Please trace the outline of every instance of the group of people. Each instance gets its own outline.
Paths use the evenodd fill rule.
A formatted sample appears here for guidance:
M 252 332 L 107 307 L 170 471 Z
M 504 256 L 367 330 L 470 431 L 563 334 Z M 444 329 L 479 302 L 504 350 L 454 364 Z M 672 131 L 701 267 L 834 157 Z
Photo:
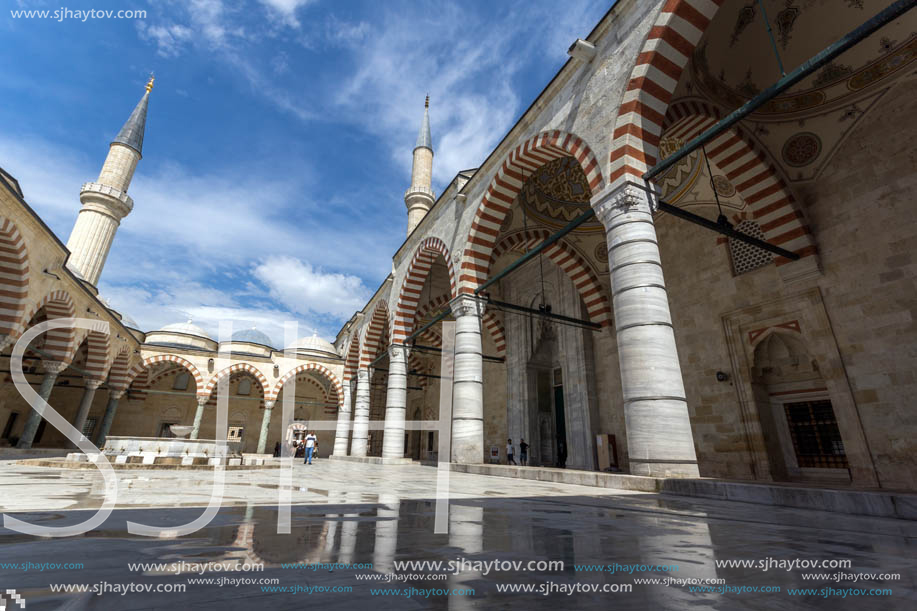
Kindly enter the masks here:
M 318 457 L 319 443 L 316 435 L 314 431 L 310 431 L 305 437 L 301 438 L 293 439 L 291 443 L 291 454 L 296 458 L 304 458 L 304 464 L 312 465 L 312 459 Z M 281 442 L 277 441 L 274 451 L 274 456 L 278 458 L 281 454 Z
M 524 438 L 521 438 L 519 443 L 520 455 L 520 462 L 521 466 L 527 466 L 529 444 L 525 442 Z M 512 439 L 508 439 L 506 448 L 507 464 L 516 464 L 514 457 L 514 448 Z

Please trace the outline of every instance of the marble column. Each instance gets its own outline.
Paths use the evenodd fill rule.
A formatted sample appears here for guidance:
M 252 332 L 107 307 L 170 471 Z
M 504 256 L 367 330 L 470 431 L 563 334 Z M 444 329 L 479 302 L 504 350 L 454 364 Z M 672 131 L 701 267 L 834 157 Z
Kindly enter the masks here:
M 110 390 L 109 394 L 109 398 L 103 418 L 95 439 L 94 444 L 99 448 L 103 447 L 111 427 L 117 408 L 119 400 L 124 394 L 125 390 Z
M 592 198 L 592 204 L 606 231 L 616 336 L 619 354 L 630 472 L 636 475 L 667 477 L 698 477 L 698 469 L 687 404 L 664 281 L 653 217 L 656 196 L 641 184 L 622 180 Z
M 455 334 L 452 440 L 452 462 L 479 465 L 484 459 L 483 394 L 483 369 L 481 327 L 481 318 L 485 304 L 484 300 L 468 295 L 461 295 L 450 302 L 453 315 L 456 321 Z
M 80 403 L 78 411 L 73 423 L 74 428 L 81 433 L 82 433 L 86 420 L 91 409 L 93 400 L 97 389 L 104 381 L 92 378 L 85 378 L 84 382 L 85 386 L 84 392 Z
M 193 423 L 193 428 L 189 438 L 192 439 L 198 439 L 201 425 L 204 413 L 205 406 L 209 399 L 209 396 L 197 396 L 197 406 Z
M 38 394 L 47 403 L 50 396 L 57 378 L 68 366 L 65 362 L 43 360 L 42 363 L 45 373 Z M 36 410 L 32 409 L 26 422 L 16 448 L 25 449 L 31 448 L 36 433 L 42 419 L 41 415 Z
M 370 408 L 370 375 L 368 369 L 359 369 L 357 373 L 357 380 L 353 429 L 351 445 L 351 456 L 358 457 L 365 457 L 367 453 L 367 444 Z
M 407 391 L 406 387 L 407 373 L 407 347 L 400 345 L 392 345 L 389 349 L 389 366 L 383 439 L 382 458 L 404 458 L 404 439 Z
M 351 415 L 352 410 L 351 408 L 352 400 L 350 382 L 348 381 L 342 385 L 343 399 L 343 405 L 339 408 L 333 453 L 334 456 L 347 456 L 349 438 Z
M 265 454 L 269 428 L 272 414 L 272 410 L 275 404 L 275 401 L 265 401 L 265 406 L 256 452 L 258 454 Z

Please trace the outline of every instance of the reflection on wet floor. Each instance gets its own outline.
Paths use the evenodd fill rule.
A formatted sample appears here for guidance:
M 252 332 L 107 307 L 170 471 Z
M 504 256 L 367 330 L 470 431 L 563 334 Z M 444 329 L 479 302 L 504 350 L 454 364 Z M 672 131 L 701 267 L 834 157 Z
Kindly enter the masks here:
M 81 537 L 41 540 L 0 529 L 0 562 L 60 563 L 83 562 L 84 570 L 1 572 L 3 585 L 25 594 L 29 611 L 36 609 L 252 608 L 257 605 L 277 609 L 303 608 L 352 609 L 371 605 L 373 609 L 682 609 L 691 608 L 742 609 L 906 609 L 917 603 L 914 582 L 916 528 L 910 523 L 724 503 L 701 503 L 650 496 L 594 497 L 465 498 L 450 504 L 448 534 L 433 534 L 435 503 L 432 499 L 403 499 L 393 493 L 368 494 L 353 490 L 309 489 L 323 498 L 321 504 L 293 506 L 290 534 L 277 534 L 277 507 L 252 505 L 223 508 L 209 526 L 192 536 L 170 539 L 153 539 L 129 535 L 124 527 L 127 520 L 170 528 L 196 518 L 201 509 L 136 509 L 115 511 L 102 527 Z M 715 560 L 769 558 L 851 559 L 853 572 L 901 573 L 901 581 L 859 583 L 856 588 L 892 587 L 894 596 L 881 598 L 789 597 L 787 587 L 820 588 L 834 583 L 803 580 L 799 572 L 717 568 Z M 667 576 L 681 578 L 723 578 L 730 587 L 781 586 L 784 592 L 727 594 L 690 592 L 686 587 L 637 584 L 630 593 L 571 594 L 499 593 L 498 584 L 530 584 L 542 588 L 587 584 L 633 584 L 634 578 Z M 180 575 L 150 568 L 131 574 L 127 563 L 145 563 L 264 563 L 264 572 L 205 574 L 209 577 L 277 578 L 282 586 L 352 587 L 352 591 L 305 594 L 263 592 L 260 585 L 222 586 L 187 583 L 202 576 L 186 571 Z M 464 571 L 441 580 L 430 577 L 404 582 L 368 582 L 356 579 L 357 574 L 385 575 L 422 572 L 396 569 L 395 561 L 562 560 L 564 569 L 549 571 Z M 53 594 L 50 583 L 101 583 L 188 584 L 187 592 L 93 596 Z M 370 588 L 474 588 L 475 596 L 378 596 Z M 574 565 L 613 564 L 678 565 L 678 571 L 625 573 L 577 572 Z M 87 511 L 19 513 L 18 518 L 54 527 L 86 520 Z M 318 570 L 285 568 L 286 563 L 372 563 L 372 570 L 344 568 Z

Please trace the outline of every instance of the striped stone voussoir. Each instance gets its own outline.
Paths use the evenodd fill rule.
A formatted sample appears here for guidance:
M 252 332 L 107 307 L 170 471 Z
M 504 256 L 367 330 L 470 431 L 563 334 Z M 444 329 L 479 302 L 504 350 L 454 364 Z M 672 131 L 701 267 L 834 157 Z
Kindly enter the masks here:
M 442 257 L 445 261 L 449 276 L 451 296 L 456 296 L 456 283 L 450 254 L 444 243 L 439 238 L 431 237 L 424 240 L 417 248 L 409 266 L 399 294 L 393 321 L 393 343 L 403 343 L 413 330 L 415 314 L 419 305 L 424 285 L 437 257 Z
M 295 368 L 281 377 L 269 394 L 265 396 L 265 401 L 275 401 L 277 398 L 285 383 L 300 373 L 306 372 L 315 373 L 321 375 L 330 383 L 336 394 L 338 407 L 339 409 L 343 407 L 343 389 L 340 380 L 329 369 L 318 363 L 308 363 Z
M 224 377 L 243 371 L 247 372 L 257 379 L 265 395 L 265 399 L 268 400 L 267 395 L 269 391 L 270 385 L 266 377 L 256 368 L 248 363 L 235 363 L 225 368 L 211 377 L 200 393 L 200 396 L 210 396 L 217 385 Z
M 29 265 L 27 248 L 24 240 L 15 224 L 8 219 L 0 217 L 0 334 L 8 334 L 14 339 L 20 336 L 28 320 L 24 316 L 28 294 L 29 278 Z
M 366 329 L 363 339 L 360 354 L 359 369 L 367 369 L 375 357 L 380 347 L 380 341 L 384 335 L 388 333 L 388 307 L 384 301 L 380 300 L 375 306 L 369 324 Z
M 43 350 L 48 354 L 50 359 L 70 364 L 76 349 L 75 341 L 76 333 L 76 328 L 59 328 L 50 330 L 46 334 L 46 338 Z M 43 306 L 49 320 L 60 318 L 71 318 L 75 316 L 75 307 L 69 294 L 62 290 L 55 290 L 40 300 L 23 320 L 30 321 Z
M 572 134 L 555 130 L 540 133 L 518 146 L 507 156 L 488 188 L 473 220 L 467 245 L 464 252 L 459 282 L 460 292 L 470 293 L 486 280 L 491 253 L 498 238 L 503 221 L 526 180 L 537 168 L 554 159 L 571 155 L 579 162 L 593 193 L 601 191 L 605 183 L 597 158 L 583 140 Z

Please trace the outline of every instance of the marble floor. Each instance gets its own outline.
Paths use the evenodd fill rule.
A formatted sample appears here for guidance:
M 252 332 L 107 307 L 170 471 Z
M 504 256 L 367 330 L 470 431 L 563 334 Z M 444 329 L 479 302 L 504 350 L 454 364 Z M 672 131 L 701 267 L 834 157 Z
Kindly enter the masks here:
M 196 533 L 178 537 L 144 537 L 128 533 L 127 521 L 172 528 L 196 519 L 209 500 L 213 473 L 188 471 L 119 471 L 117 507 L 102 525 L 76 537 L 38 538 L 0 527 L 0 598 L 8 588 L 23 596 L 27 611 L 38 609 L 509 609 L 910 609 L 917 608 L 917 523 L 828 513 L 458 473 L 450 473 L 449 533 L 435 534 L 436 469 L 415 465 L 387 466 L 320 460 L 310 466 L 295 464 L 290 482 L 281 480 L 279 470 L 226 472 L 222 506 L 212 521 Z M 0 508 L 5 515 L 48 527 L 75 524 L 88 519 L 102 503 L 104 487 L 99 472 L 29 467 L 0 461 Z M 278 494 L 290 495 L 290 534 L 278 534 Z M 843 568 L 805 568 L 802 562 L 850 562 Z M 63 585 L 87 586 L 87 593 L 60 592 Z M 443 563 L 439 566 L 400 566 L 410 561 Z M 552 566 L 527 565 L 531 561 L 560 561 Z M 733 560 L 751 561 L 752 566 L 727 566 Z M 263 565 L 261 572 L 243 569 Z

